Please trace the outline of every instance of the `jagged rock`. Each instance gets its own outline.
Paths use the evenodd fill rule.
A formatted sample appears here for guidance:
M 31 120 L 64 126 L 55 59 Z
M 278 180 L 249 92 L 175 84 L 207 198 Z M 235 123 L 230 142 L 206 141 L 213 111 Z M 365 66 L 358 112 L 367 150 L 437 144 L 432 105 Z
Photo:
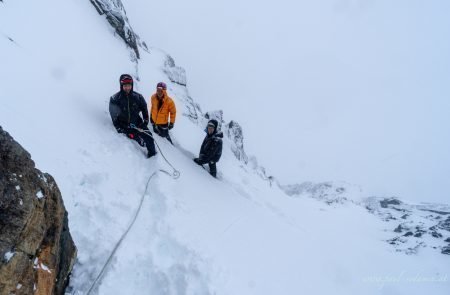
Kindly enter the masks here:
M 397 228 L 394 229 L 394 232 L 401 233 L 403 229 L 401 224 L 400 223 L 397 227 Z
M 438 238 L 442 238 L 443 237 L 442 234 L 435 231 L 432 231 L 431 234 L 433 237 Z
M 218 121 L 219 125 L 219 129 L 224 124 L 223 115 L 223 111 L 221 110 L 218 110 L 214 111 L 210 111 L 206 112 L 204 116 L 206 120 L 209 120 L 214 119 Z
M 397 199 L 393 198 L 388 198 L 390 199 L 384 199 L 380 201 L 380 204 L 382 208 L 388 208 L 389 205 L 400 205 L 401 203 L 402 202 Z
M 403 235 L 406 237 L 413 236 L 414 234 L 410 231 L 409 231 Z
M 175 63 L 174 59 L 169 55 L 167 55 L 164 64 L 164 71 L 165 73 L 168 77 L 170 81 L 179 85 L 185 86 L 187 85 L 186 74 L 185 69 L 181 67 L 176 66 Z
M 414 237 L 422 237 L 422 235 L 426 233 L 426 232 L 427 231 L 422 228 L 418 226 L 416 226 L 416 234 L 415 232 Z
M 105 15 L 107 20 L 110 24 L 115 30 L 115 31 L 135 53 L 136 59 L 140 58 L 139 46 L 141 46 L 147 50 L 146 44 L 142 44 L 139 37 L 133 30 L 127 18 L 125 9 L 121 1 L 122 0 L 90 0 L 100 15 Z
M 245 152 L 244 150 L 244 146 L 243 142 L 244 138 L 242 128 L 237 122 L 232 120 L 226 125 L 227 129 L 227 137 L 232 141 L 232 145 L 231 147 L 233 152 L 238 160 L 240 160 L 247 164 L 248 162 L 248 157 Z
M 443 247 L 441 253 L 444 254 L 450 255 L 450 244 L 449 246 Z
M 188 96 L 187 97 L 185 100 L 185 106 L 187 110 L 187 113 L 183 115 L 185 115 L 193 122 L 197 124 L 199 124 L 200 115 L 202 112 L 200 107 L 199 104 L 195 103 L 192 97 Z
M 444 215 L 449 215 L 450 213 L 450 212 L 441 211 L 439 210 L 425 209 L 421 209 L 419 210 L 426 211 L 439 214 Z
M 280 185 L 280 187 L 284 192 L 290 196 L 298 196 L 305 195 L 323 201 L 329 205 L 335 203 L 339 203 L 341 204 L 347 201 L 346 193 L 349 191 L 341 185 L 330 182 L 315 183 L 311 182 L 304 182 L 300 184 L 288 185 Z M 351 188 L 356 192 L 357 188 Z
M 450 237 L 446 239 L 445 242 L 446 242 L 450 243 Z
M 18 294 L 36 294 L 40 295 L 55 294 L 63 294 L 76 256 L 76 249 L 71 237 L 68 226 L 68 218 L 59 189 L 51 175 L 43 173 L 37 169 L 29 154 L 6 132 L 0 127 L 0 156 L 1 160 L 0 171 L 0 295 Z
M 441 229 L 448 231 L 450 231 L 450 215 L 446 220 L 442 221 L 441 220 L 437 226 Z

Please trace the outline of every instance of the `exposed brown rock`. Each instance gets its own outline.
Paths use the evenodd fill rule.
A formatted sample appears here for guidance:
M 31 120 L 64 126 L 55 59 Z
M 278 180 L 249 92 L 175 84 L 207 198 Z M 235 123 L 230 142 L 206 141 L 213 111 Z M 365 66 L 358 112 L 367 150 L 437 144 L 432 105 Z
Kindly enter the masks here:
M 29 153 L 22 148 L 11 136 L 0 127 L 0 269 L 0 295 L 19 294 L 37 294 L 41 295 L 56 294 L 64 294 L 64 290 L 68 283 L 68 278 L 76 256 L 76 248 L 70 235 L 68 227 L 68 216 L 59 190 L 52 176 L 36 169 Z

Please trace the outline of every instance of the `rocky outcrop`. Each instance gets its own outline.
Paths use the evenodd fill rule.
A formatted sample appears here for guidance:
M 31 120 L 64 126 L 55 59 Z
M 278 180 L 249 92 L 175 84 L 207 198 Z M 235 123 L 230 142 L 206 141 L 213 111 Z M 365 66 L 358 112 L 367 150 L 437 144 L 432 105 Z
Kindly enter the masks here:
M 170 55 L 165 54 L 164 64 L 162 66 L 162 70 L 171 82 L 180 86 L 184 90 L 182 94 L 176 97 L 185 102 L 186 112 L 182 114 L 187 116 L 191 121 L 203 127 L 205 124 L 205 119 L 213 118 L 218 120 L 224 132 L 231 141 L 231 148 L 237 159 L 247 165 L 249 164 L 262 179 L 269 181 L 270 185 L 275 181 L 274 177 L 268 176 L 264 167 L 258 165 L 255 157 L 249 157 L 244 150 L 244 143 L 243 130 L 239 123 L 233 120 L 227 123 L 222 119 L 223 115 L 222 111 L 216 111 L 203 114 L 200 107 L 188 93 L 186 85 L 187 85 L 186 73 L 185 69 L 176 65 L 174 60 Z M 89 0 L 93 5 L 100 15 L 105 15 L 108 21 L 118 35 L 123 39 L 127 46 L 133 49 L 136 58 L 133 61 L 137 62 L 140 57 L 139 48 L 143 49 L 148 52 L 148 48 L 145 42 L 141 42 L 139 37 L 133 30 L 128 20 L 124 6 L 121 0 Z M 139 80 L 139 76 L 136 72 L 136 80 Z
M 175 62 L 173 58 L 169 55 L 167 55 L 164 64 L 163 72 L 166 74 L 170 81 L 174 83 L 182 86 L 186 86 L 187 85 L 185 68 L 180 67 L 175 65 Z
M 246 163 L 248 163 L 248 157 L 245 152 L 244 149 L 244 142 L 243 144 L 244 137 L 242 128 L 238 122 L 231 120 L 227 125 L 227 132 L 226 132 L 228 137 L 232 142 L 232 150 L 236 157 L 238 159 Z
M 386 224 L 386 231 L 389 237 L 386 242 L 393 246 L 397 252 L 401 252 L 409 255 L 418 253 L 422 248 L 432 248 L 444 254 L 450 255 L 450 206 L 448 205 L 426 203 L 417 205 L 405 203 L 394 197 L 387 198 L 369 197 L 364 196 L 362 189 L 357 186 L 342 182 L 324 182 L 320 183 L 306 182 L 290 185 L 278 185 L 286 194 L 292 197 L 304 197 L 313 198 L 333 206 L 338 206 L 348 204 L 352 204 L 363 207 L 373 214 L 379 217 Z
M 352 192 L 358 192 L 358 188 L 354 187 L 344 184 L 339 184 L 331 182 L 323 182 L 319 183 L 307 182 L 302 182 L 304 183 L 289 185 L 279 185 L 282 190 L 288 195 L 294 197 L 298 197 L 305 196 L 314 198 L 323 201 L 328 204 L 339 203 L 341 204 L 347 201 L 347 197 L 345 197 L 349 194 L 349 190 L 351 187 Z
M 133 30 L 127 18 L 125 9 L 121 1 L 122 0 L 89 0 L 94 6 L 97 11 L 100 15 L 105 15 L 108 22 L 113 27 L 115 31 L 132 50 L 135 54 L 136 59 L 140 58 L 139 46 L 145 50 L 149 50 L 144 42 L 141 43 L 139 37 Z
M 65 209 L 60 192 L 52 176 L 36 169 L 29 153 L 22 148 L 11 136 L 0 127 L 0 280 L 0 295 L 18 294 L 36 294 L 40 295 L 55 294 L 63 294 L 76 256 L 76 249 L 68 228 L 68 215 Z

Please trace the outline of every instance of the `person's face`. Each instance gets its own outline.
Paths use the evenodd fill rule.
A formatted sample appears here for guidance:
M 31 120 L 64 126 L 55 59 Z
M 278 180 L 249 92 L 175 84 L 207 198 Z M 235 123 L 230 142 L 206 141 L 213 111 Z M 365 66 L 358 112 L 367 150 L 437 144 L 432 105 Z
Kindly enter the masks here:
M 214 130 L 214 127 L 210 126 L 209 125 L 207 129 L 208 133 L 209 134 L 211 134 L 209 135 L 213 134 Z
M 123 86 L 123 90 L 127 93 L 129 93 L 131 91 L 132 87 L 132 85 L 130 84 L 124 84 Z
M 157 87 L 157 95 L 159 98 L 163 97 L 163 93 L 164 95 L 163 90 L 161 87 Z

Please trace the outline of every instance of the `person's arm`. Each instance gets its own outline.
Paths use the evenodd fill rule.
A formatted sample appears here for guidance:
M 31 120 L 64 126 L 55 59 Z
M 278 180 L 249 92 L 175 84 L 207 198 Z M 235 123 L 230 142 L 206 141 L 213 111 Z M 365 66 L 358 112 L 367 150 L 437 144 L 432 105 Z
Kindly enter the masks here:
M 154 106 L 153 100 L 153 96 L 151 96 L 149 103 L 150 101 L 150 121 L 153 126 L 155 123 L 153 116 L 154 110 L 155 104 Z
M 172 128 L 175 122 L 176 116 L 176 108 L 175 104 L 173 100 L 171 100 L 171 102 L 169 106 L 170 118 L 170 123 L 172 124 Z
M 144 122 L 144 125 L 147 126 L 149 121 L 149 115 L 147 105 L 145 101 L 145 100 L 142 95 L 139 95 L 140 103 L 140 110 L 142 113 L 143 118 Z
M 212 155 L 209 161 L 218 162 L 221 157 L 223 144 L 222 139 L 216 138 L 214 141 L 214 143 Z
M 114 126 L 119 133 L 123 131 L 120 125 L 118 118 L 120 114 L 120 107 L 116 104 L 114 95 L 110 98 L 109 109 L 110 115 Z

